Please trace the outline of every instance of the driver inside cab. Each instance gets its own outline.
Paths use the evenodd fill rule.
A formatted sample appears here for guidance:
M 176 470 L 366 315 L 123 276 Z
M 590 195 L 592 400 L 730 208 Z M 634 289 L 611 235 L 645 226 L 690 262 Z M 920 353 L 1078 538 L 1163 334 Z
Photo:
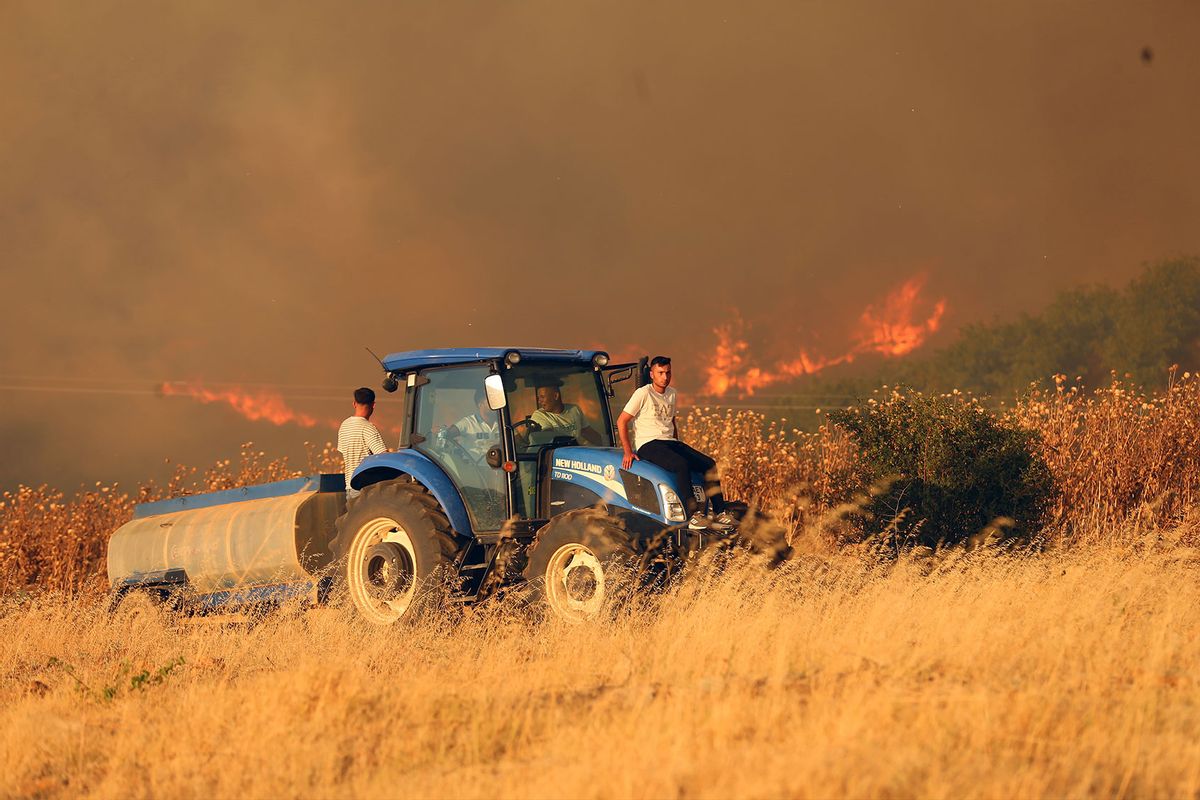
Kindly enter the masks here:
M 466 416 L 441 431 L 438 436 L 447 440 L 456 439 L 469 454 L 481 463 L 485 459 L 487 451 L 500 442 L 500 430 L 498 414 L 489 407 L 485 389 L 481 388 L 475 391 L 476 412 Z
M 567 436 L 588 444 L 599 444 L 602 438 L 587 423 L 580 408 L 573 404 L 567 404 L 562 401 L 560 386 L 554 383 L 537 386 L 536 393 L 537 408 L 530 417 L 531 421 L 537 424 L 542 432 L 558 436 Z M 517 432 L 518 438 L 524 441 L 527 435 L 525 429 Z

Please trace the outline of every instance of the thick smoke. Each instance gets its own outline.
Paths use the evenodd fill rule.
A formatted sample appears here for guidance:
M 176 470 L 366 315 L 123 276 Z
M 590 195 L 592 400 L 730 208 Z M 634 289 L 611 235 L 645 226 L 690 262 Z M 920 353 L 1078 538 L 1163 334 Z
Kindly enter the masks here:
M 1199 109 L 1200 9 L 1193 3 L 1132 4 L 1113 1 L 1088 5 L 824 4 L 239 4 L 227 3 L 8 4 L 0 13 L 0 286 L 6 300 L 0 354 L 0 423 L 6 451 L 0 486 L 153 476 L 165 457 L 196 464 L 233 453 L 245 439 L 293 453 L 317 432 L 241 421 L 229 410 L 155 392 L 163 381 L 267 384 L 284 394 L 346 396 L 346 400 L 294 399 L 296 410 L 324 420 L 345 413 L 352 387 L 379 379 L 364 344 L 380 351 L 477 343 L 640 346 L 675 356 L 682 389 L 699 389 L 716 328 L 735 312 L 755 327 L 767 360 L 788 355 L 782 339 L 830 354 L 852 341 L 860 310 L 915 273 L 926 273 L 929 293 L 948 299 L 940 337 L 964 322 L 1036 308 L 1052 291 L 1083 281 L 1123 282 L 1147 260 L 1200 249 Z

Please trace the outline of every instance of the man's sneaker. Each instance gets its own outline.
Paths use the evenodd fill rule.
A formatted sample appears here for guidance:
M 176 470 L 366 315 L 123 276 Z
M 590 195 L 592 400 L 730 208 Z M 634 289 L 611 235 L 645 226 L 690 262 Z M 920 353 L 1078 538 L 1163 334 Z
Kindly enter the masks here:
M 728 531 L 737 527 L 738 523 L 737 519 L 728 512 L 723 512 L 710 522 L 710 526 L 713 530 L 720 531 Z
M 697 511 L 689 518 L 687 527 L 691 530 L 708 530 L 710 527 L 711 520 L 701 512 Z

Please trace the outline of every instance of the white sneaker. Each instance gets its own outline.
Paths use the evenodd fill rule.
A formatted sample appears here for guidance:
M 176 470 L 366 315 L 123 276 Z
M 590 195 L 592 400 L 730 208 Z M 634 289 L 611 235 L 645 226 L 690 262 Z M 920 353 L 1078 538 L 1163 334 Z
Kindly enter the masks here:
M 710 519 L 701 512 L 697 511 L 689 518 L 687 527 L 691 530 L 708 530 L 710 527 Z
M 737 527 L 738 523 L 737 519 L 728 512 L 723 512 L 710 522 L 710 526 L 713 530 L 722 531 L 728 531 Z

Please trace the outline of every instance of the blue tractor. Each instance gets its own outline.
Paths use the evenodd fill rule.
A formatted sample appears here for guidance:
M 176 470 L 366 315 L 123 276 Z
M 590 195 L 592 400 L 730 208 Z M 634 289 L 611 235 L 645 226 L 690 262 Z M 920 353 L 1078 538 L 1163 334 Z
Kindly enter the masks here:
M 606 570 L 613 565 L 675 559 L 729 534 L 687 529 L 685 507 L 667 470 L 641 460 L 624 470 L 615 421 L 625 400 L 645 379 L 645 362 L 613 365 L 602 351 L 529 348 L 464 348 L 401 352 L 384 358 L 384 389 L 404 391 L 404 412 L 398 450 L 364 459 L 349 481 L 361 493 L 337 521 L 331 551 L 341 561 L 345 583 L 355 607 L 373 623 L 393 623 L 411 612 L 420 587 L 439 573 L 455 575 L 455 596 L 469 602 L 521 578 L 555 615 L 573 621 L 597 615 L 606 600 Z M 694 474 L 692 492 L 704 504 L 703 476 Z
M 348 501 L 342 475 L 322 475 L 143 504 L 109 541 L 108 570 L 116 601 L 132 592 L 146 593 L 198 611 L 224 611 L 305 596 L 321 603 L 338 577 L 358 611 L 373 623 L 390 624 L 415 613 L 447 578 L 453 599 L 467 604 L 519 583 L 562 619 L 578 621 L 598 615 L 612 593 L 615 573 L 658 574 L 711 542 L 737 543 L 737 534 L 687 528 L 685 505 L 668 471 L 642 460 L 623 470 L 615 420 L 626 399 L 644 380 L 646 362 L 612 365 L 604 351 L 527 348 L 466 348 L 400 352 L 383 359 L 385 390 L 403 392 L 402 426 L 396 450 L 364 459 L 350 478 L 350 487 L 361 493 Z M 704 504 L 703 476 L 693 474 L 691 492 Z M 746 507 L 730 504 L 736 515 Z

